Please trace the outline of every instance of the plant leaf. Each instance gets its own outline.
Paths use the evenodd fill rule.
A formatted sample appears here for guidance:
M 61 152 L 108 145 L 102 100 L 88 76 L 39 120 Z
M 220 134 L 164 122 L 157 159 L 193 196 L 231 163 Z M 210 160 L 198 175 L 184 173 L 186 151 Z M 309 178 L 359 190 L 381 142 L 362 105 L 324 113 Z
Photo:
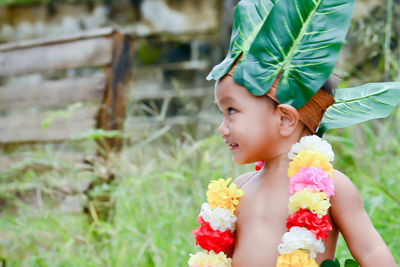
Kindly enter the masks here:
M 250 46 L 254 40 L 265 21 L 276 0 L 241 0 L 235 8 L 234 20 L 229 51 L 227 57 L 219 64 L 214 67 L 207 77 L 207 81 L 213 79 L 218 80 L 227 73 L 240 54 L 242 54 L 242 59 L 246 58 Z
M 400 82 L 389 82 L 385 83 L 371 83 L 351 88 L 338 89 L 335 93 L 335 98 L 336 102 L 325 112 L 318 134 L 322 135 L 327 129 L 342 128 L 357 124 L 369 120 L 379 118 L 384 118 L 388 116 L 400 102 Z
M 349 26 L 355 0 L 278 0 L 269 14 L 265 22 L 251 46 L 246 59 L 241 60 L 234 72 L 234 80 L 247 88 L 248 91 L 254 95 L 265 95 L 281 71 L 282 75 L 277 88 L 277 98 L 280 103 L 289 104 L 297 109 L 304 105 L 322 86 L 329 76 L 336 62 L 340 48 Z
M 351 259 L 347 259 L 345 262 L 345 267 L 359 267 L 359 265 L 355 260 Z
M 328 260 L 324 260 L 321 264 L 320 267 L 341 267 L 339 266 L 341 265 L 336 262 L 329 259 L 326 259 Z

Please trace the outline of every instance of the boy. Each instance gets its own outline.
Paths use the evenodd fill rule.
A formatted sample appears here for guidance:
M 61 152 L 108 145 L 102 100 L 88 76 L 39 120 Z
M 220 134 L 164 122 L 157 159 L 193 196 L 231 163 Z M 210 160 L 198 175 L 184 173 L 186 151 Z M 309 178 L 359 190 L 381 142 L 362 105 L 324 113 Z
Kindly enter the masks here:
M 240 165 L 262 160 L 266 163 L 260 171 L 248 173 L 236 178 L 234 182 L 242 191 L 236 189 L 234 185 L 227 187 L 224 181 L 212 181 L 207 194 L 209 204 L 204 204 L 198 220 L 201 226 L 194 231 L 196 243 L 210 252 L 193 255 L 189 262 L 190 266 L 231 266 L 242 267 L 281 266 L 315 266 L 327 259 L 334 259 L 337 239 L 341 232 L 353 256 L 361 266 L 396 266 L 392 255 L 371 223 L 364 209 L 356 188 L 346 176 L 338 171 L 330 171 L 310 165 L 293 172 L 293 166 L 288 154 L 302 137 L 311 135 L 318 131 L 321 136 L 326 128 L 339 128 L 367 120 L 359 111 L 373 102 L 388 105 L 384 114 L 377 109 L 370 112 L 372 118 L 387 116 L 387 111 L 399 102 L 398 83 L 386 90 L 387 84 L 357 88 L 355 96 L 353 88 L 346 89 L 348 94 L 339 98 L 332 111 L 321 121 L 327 108 L 335 102 L 331 94 L 332 78 L 328 78 L 335 64 L 340 47 L 349 26 L 354 0 L 344 0 L 289 1 L 283 0 L 242 0 L 236 8 L 234 25 L 229 53 L 225 60 L 214 68 L 208 78 L 217 80 L 215 95 L 216 102 L 224 118 L 219 128 L 219 132 L 230 150 L 234 161 Z M 313 216 L 316 223 L 324 228 L 323 234 L 319 228 L 292 240 L 290 245 L 296 249 L 288 249 L 287 244 L 281 244 L 282 240 L 289 237 L 288 230 L 290 223 L 288 216 L 288 207 L 293 209 L 293 196 L 290 188 L 294 176 L 306 169 L 326 175 L 326 186 L 332 189 L 329 196 L 322 190 L 311 190 L 312 198 L 322 195 L 326 214 L 320 214 L 311 208 L 303 206 L 296 211 Z M 397 99 L 390 105 L 378 98 L 376 92 L 391 93 L 391 89 L 396 90 Z M 298 246 L 310 233 L 316 248 Z M 224 252 L 233 259 L 227 258 Z
M 232 266 L 242 267 L 275 266 L 278 255 L 277 247 L 281 240 L 282 235 L 287 231 L 286 226 L 287 210 L 289 195 L 288 191 L 289 181 L 287 174 L 289 163 L 288 153 L 292 145 L 302 137 L 311 134 L 310 130 L 300 121 L 298 111 L 291 106 L 284 104 L 276 105 L 273 101 L 261 96 L 253 96 L 242 86 L 234 82 L 231 76 L 227 75 L 218 82 L 215 94 L 217 103 L 224 115 L 224 119 L 219 129 L 221 135 L 231 151 L 233 159 L 238 164 L 252 163 L 258 160 L 264 160 L 266 165 L 258 172 L 247 173 L 239 177 L 234 181 L 244 192 L 238 208 L 236 230 L 236 240 L 232 257 Z M 329 211 L 330 222 L 333 227 L 325 244 L 325 252 L 317 256 L 316 261 L 320 265 L 324 259 L 334 259 L 338 233 L 341 232 L 353 256 L 362 267 L 391 266 L 396 266 L 394 260 L 385 244 L 371 223 L 364 209 L 356 188 L 346 176 L 338 171 L 334 171 L 333 177 L 335 188 L 335 196 L 331 197 L 332 206 Z

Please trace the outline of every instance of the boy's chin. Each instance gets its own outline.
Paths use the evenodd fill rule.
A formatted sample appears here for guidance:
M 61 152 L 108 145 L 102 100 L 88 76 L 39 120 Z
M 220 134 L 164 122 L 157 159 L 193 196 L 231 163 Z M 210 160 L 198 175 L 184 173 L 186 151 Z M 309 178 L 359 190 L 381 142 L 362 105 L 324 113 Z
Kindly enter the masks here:
M 232 159 L 235 163 L 240 165 L 254 163 L 254 161 L 250 161 L 247 159 L 236 157 L 233 155 L 232 154 Z

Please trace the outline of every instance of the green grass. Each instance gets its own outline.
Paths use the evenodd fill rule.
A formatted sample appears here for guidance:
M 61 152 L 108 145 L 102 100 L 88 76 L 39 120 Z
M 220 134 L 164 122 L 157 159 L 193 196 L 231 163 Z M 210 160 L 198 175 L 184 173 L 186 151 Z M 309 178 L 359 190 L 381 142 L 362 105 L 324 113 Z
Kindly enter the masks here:
M 90 223 L 86 214 L 75 213 L 67 214 L 58 212 L 54 202 L 57 196 L 53 188 L 60 184 L 64 184 L 83 179 L 94 179 L 97 174 L 75 166 L 40 171 L 29 169 L 29 161 L 24 168 L 20 166 L 0 174 L 1 198 L 8 200 L 7 208 L 0 216 L 0 257 L 7 259 L 7 266 L 186 266 L 189 253 L 197 250 L 191 232 L 196 226 L 196 219 L 201 203 L 205 201 L 205 192 L 208 181 L 213 178 L 224 177 L 235 177 L 241 173 L 253 169 L 253 166 L 238 166 L 234 164 L 220 137 L 213 133 L 208 137 L 195 140 L 188 134 L 178 138 L 172 134 L 168 133 L 148 144 L 128 147 L 106 167 L 117 173 L 116 178 L 109 187 L 98 187 L 93 193 L 111 192 L 111 202 L 112 208 L 111 220 L 100 220 L 94 213 Z M 400 111 L 383 121 L 377 121 L 360 126 L 328 133 L 326 137 L 333 145 L 336 153 L 335 167 L 345 173 L 354 181 L 362 196 L 368 214 L 394 255 L 397 262 L 400 262 L 400 202 L 399 198 L 400 148 Z M 38 187 L 43 197 L 43 204 L 39 207 L 33 207 L 15 196 L 16 192 L 33 192 Z M 342 240 L 339 243 L 337 255 L 342 258 L 350 256 Z M 52 160 L 54 151 L 50 150 L 41 155 L 41 160 Z M 32 162 L 39 158 L 38 154 L 32 154 Z
M 59 214 L 51 201 L 53 192 L 52 187 L 72 181 L 77 177 L 83 179 L 90 175 L 84 170 L 71 166 L 61 171 L 50 170 L 43 173 L 37 173 L 31 170 L 21 171 L 17 166 L 15 170 L 3 173 L 1 187 L 7 186 L 12 193 L 34 190 L 36 184 L 44 193 L 43 208 L 34 208 L 26 205 L 5 191 L 1 192 L 3 198 L 18 206 L 18 212 L 9 209 L 0 216 L 0 256 L 6 258 L 8 266 L 185 266 L 189 251 L 196 251 L 191 232 L 196 226 L 195 220 L 202 202 L 204 202 L 206 186 L 210 178 L 224 176 L 228 173 L 235 177 L 245 169 L 233 165 L 219 137 L 215 135 L 201 140 L 194 140 L 189 137 L 179 139 L 166 135 L 160 140 L 146 146 L 136 146 L 126 149 L 114 162 L 112 168 L 116 168 L 117 177 L 111 186 L 113 210 L 112 221 L 95 220 L 89 224 L 86 214 Z M 40 156 L 40 161 L 51 160 L 51 152 Z M 32 165 L 38 162 L 38 153 L 31 155 L 37 159 L 31 161 Z M 97 188 L 100 193 L 104 188 Z

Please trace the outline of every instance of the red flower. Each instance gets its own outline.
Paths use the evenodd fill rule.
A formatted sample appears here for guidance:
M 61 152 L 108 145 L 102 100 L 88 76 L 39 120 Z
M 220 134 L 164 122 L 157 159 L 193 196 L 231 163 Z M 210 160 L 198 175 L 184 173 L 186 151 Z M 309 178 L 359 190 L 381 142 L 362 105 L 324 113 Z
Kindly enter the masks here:
M 263 161 L 257 161 L 255 166 L 255 170 L 258 171 L 264 166 L 265 162 Z
M 222 251 L 225 252 L 229 249 L 234 242 L 234 234 L 229 230 L 222 232 L 218 230 L 213 230 L 208 222 L 205 222 L 200 215 L 197 219 L 201 226 L 192 231 L 196 240 L 196 245 L 198 245 L 204 249 L 209 251 L 212 250 L 216 253 L 218 253 Z
M 290 215 L 287 219 L 286 225 L 289 230 L 292 226 L 304 227 L 315 234 L 317 239 L 325 239 L 329 236 L 327 232 L 332 230 L 332 226 L 329 222 L 329 218 L 327 214 L 320 218 L 312 212 L 304 209 L 301 209 L 296 212 Z

